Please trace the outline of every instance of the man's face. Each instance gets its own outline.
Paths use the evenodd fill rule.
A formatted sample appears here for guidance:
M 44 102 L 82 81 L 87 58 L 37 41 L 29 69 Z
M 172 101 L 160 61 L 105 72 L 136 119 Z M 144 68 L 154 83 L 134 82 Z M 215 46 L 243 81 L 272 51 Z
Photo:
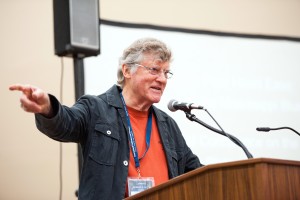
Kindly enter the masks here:
M 131 77 L 130 85 L 135 95 L 136 100 L 140 103 L 152 105 L 154 103 L 158 103 L 160 100 L 165 88 L 167 83 L 167 79 L 164 74 L 164 72 L 169 70 L 169 62 L 161 62 L 160 60 L 156 60 L 152 57 L 148 57 L 138 65 L 135 73 Z

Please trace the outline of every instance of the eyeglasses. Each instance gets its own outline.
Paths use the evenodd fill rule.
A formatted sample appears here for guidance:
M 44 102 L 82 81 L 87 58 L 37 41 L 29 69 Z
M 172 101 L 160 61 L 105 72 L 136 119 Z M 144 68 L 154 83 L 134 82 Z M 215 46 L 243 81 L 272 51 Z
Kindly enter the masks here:
M 162 70 L 156 67 L 148 67 L 143 65 L 137 64 L 134 65 L 138 66 L 143 67 L 147 70 L 148 70 L 150 74 L 155 75 L 156 75 L 156 76 L 161 74 L 162 71 L 164 75 L 164 76 L 166 79 L 170 79 L 173 75 L 173 73 L 169 70 Z

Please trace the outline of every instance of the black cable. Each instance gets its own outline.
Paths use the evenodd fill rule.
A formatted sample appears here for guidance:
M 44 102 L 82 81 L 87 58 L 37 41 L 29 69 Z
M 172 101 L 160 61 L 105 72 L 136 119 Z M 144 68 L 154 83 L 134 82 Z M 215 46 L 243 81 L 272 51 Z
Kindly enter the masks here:
M 59 144 L 59 200 L 62 200 L 63 186 L 63 174 L 62 170 L 63 166 L 63 144 L 61 141 Z M 63 84 L 64 70 L 64 66 L 63 57 L 61 57 L 61 68 L 60 85 L 60 97 L 59 97 L 61 104 L 63 100 Z
M 209 112 L 207 109 L 204 109 L 213 120 L 221 130 L 224 135 L 226 136 L 233 142 L 240 146 L 240 144 L 236 143 L 236 142 L 232 137 L 231 139 L 231 135 L 230 135 L 223 130 L 223 129 L 219 124 Z
M 198 119 L 195 115 L 190 113 L 190 111 L 186 112 L 185 111 L 186 116 L 189 120 L 194 121 L 213 131 L 227 137 L 236 144 L 242 148 L 245 153 L 248 159 L 249 158 L 253 158 L 253 156 L 252 155 L 240 140 L 234 136 L 230 134 L 225 132 L 219 125 L 206 109 L 203 109 L 208 113 L 209 113 L 209 116 L 212 117 L 212 118 L 220 128 L 221 130 L 221 131 L 213 127 Z

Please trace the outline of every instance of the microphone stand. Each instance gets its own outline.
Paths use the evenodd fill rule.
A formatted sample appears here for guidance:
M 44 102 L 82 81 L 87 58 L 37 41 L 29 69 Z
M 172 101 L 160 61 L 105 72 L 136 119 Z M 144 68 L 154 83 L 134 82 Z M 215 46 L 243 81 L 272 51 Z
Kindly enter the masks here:
M 248 159 L 253 158 L 252 154 L 248 151 L 248 149 L 244 146 L 242 142 L 234 136 L 229 134 L 222 130 L 222 131 L 219 130 L 213 127 L 198 119 L 195 115 L 190 112 L 191 110 L 187 111 L 185 111 L 186 116 L 189 120 L 194 121 L 213 131 L 227 137 L 236 144 L 242 148 L 246 155 Z M 213 119 L 217 124 L 218 124 L 210 114 L 208 113 Z M 209 112 L 206 109 L 204 110 L 207 112 Z M 221 126 L 220 128 L 222 129 Z

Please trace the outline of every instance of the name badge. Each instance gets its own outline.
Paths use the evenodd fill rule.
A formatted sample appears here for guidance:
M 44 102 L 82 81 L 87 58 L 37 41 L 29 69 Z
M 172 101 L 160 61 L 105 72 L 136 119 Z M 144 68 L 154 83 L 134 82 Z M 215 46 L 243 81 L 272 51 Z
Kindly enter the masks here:
M 127 178 L 128 184 L 128 195 L 131 196 L 148 189 L 154 186 L 154 178 L 152 177 L 129 177 Z

